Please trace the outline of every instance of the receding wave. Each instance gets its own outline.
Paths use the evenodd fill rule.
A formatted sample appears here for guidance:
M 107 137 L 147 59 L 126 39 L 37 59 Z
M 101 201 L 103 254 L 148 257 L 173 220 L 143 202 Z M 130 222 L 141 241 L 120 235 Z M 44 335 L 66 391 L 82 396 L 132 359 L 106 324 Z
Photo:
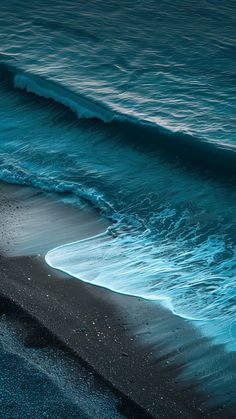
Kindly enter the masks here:
M 79 206 L 83 206 L 86 202 L 91 205 L 98 210 L 105 216 L 109 219 L 116 221 L 116 217 L 115 212 L 110 203 L 105 201 L 104 197 L 100 194 L 93 188 L 88 188 L 84 185 L 78 183 L 57 179 L 48 179 L 47 177 L 30 175 L 25 171 L 15 166 L 8 165 L 7 167 L 0 169 L 0 179 L 8 183 L 30 186 L 40 189 L 46 192 L 50 192 L 61 193 L 67 195 L 71 195 L 77 198 Z

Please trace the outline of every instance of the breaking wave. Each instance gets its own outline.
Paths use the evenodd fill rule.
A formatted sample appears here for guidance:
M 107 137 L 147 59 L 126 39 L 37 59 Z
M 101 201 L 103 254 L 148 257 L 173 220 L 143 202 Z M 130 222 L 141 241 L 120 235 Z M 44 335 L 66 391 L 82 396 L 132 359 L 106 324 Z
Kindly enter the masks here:
M 134 116 L 120 113 L 104 104 L 99 103 L 92 99 L 81 94 L 76 93 L 54 81 L 19 69 L 11 64 L 1 63 L 0 65 L 0 73 L 6 78 L 10 78 L 14 87 L 36 95 L 40 97 L 46 98 L 62 104 L 67 107 L 76 114 L 79 119 L 98 119 L 105 123 L 111 123 L 116 124 L 118 129 L 127 131 L 128 133 L 133 132 L 128 141 L 135 141 L 136 144 L 147 149 L 158 147 L 168 151 L 168 154 L 176 156 L 188 164 L 191 163 L 198 164 L 205 167 L 210 170 L 214 169 L 223 175 L 236 175 L 236 148 L 234 144 L 228 145 L 218 142 L 211 143 L 203 138 L 197 138 L 181 132 L 176 131 L 172 131 L 162 126 L 148 120 L 142 120 Z

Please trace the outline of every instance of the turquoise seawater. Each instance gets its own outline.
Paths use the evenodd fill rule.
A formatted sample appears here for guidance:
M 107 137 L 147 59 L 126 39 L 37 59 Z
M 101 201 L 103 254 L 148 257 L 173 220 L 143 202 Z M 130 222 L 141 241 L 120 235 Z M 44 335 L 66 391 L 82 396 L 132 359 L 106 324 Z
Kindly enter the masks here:
M 45 258 L 49 264 L 76 277 L 119 292 L 159 301 L 179 316 L 195 321 L 204 333 L 234 352 L 236 345 L 234 321 L 236 311 L 236 253 L 235 149 L 236 95 L 236 9 L 234 1 L 143 1 L 77 2 L 70 0 L 30 2 L 9 0 L 1 5 L 0 18 L 0 93 L 0 178 L 5 181 L 29 185 L 49 191 L 57 191 L 75 197 L 79 205 L 92 205 L 113 222 L 112 227 L 101 236 L 52 249 Z

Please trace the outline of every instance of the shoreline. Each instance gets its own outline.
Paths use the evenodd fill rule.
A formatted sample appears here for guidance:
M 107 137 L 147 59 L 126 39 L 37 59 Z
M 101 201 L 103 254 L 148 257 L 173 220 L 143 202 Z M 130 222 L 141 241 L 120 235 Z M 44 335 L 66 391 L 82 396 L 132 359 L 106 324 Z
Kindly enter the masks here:
M 86 412 L 92 413 L 100 417 L 109 418 L 111 414 L 121 417 L 136 418 L 144 419 L 153 417 L 133 401 L 120 392 L 94 370 L 84 359 L 80 358 L 76 352 L 65 344 L 66 343 L 45 327 L 38 321 L 36 317 L 33 317 L 19 305 L 0 293 L 0 312 L 1 358 L 4 358 L 5 352 L 16 357 L 19 364 L 21 360 L 28 362 L 28 369 L 31 370 L 32 380 L 31 388 L 35 386 L 34 379 L 35 369 L 37 374 L 43 373 L 43 381 L 49 381 L 46 385 L 54 387 L 56 385 L 60 400 L 58 398 L 58 394 L 54 395 L 56 402 L 62 411 L 58 416 L 47 402 L 45 405 L 41 399 L 41 407 L 37 400 L 37 407 L 30 406 L 33 410 L 33 414 L 39 414 L 45 417 L 44 413 L 48 410 L 46 417 L 50 417 L 51 413 L 55 417 L 67 417 L 69 410 L 71 417 L 75 417 L 87 418 Z M 4 397 L 1 397 L 1 406 L 3 410 L 3 404 L 10 416 L 20 413 L 8 406 L 8 402 L 4 404 Z M 55 373 L 48 369 L 47 363 L 58 370 L 55 378 Z M 83 386 L 90 388 L 92 394 L 90 398 L 84 390 Z M 64 394 L 64 389 L 65 382 L 72 388 Z M 30 412 L 23 409 L 22 415 L 27 418 Z M 61 375 L 64 381 L 62 386 L 58 379 L 57 375 Z M 78 393 L 79 396 L 73 400 L 73 391 Z M 83 403 L 78 402 L 78 397 L 82 396 L 84 398 Z M 25 385 L 24 380 L 20 379 L 21 384 Z M 87 381 L 81 385 L 80 381 Z M 96 398 L 94 407 L 94 394 Z M 18 354 L 14 347 L 17 346 Z M 19 381 L 19 376 L 14 378 Z M 20 396 L 25 403 L 24 397 Z M 99 403 L 98 408 L 95 403 Z M 18 400 L 17 394 L 14 394 Z M 62 359 L 62 367 L 60 362 Z M 54 401 L 50 401 L 52 405 Z M 20 410 L 19 404 L 17 407 Z
M 153 364 L 154 360 L 150 349 L 138 347 L 138 339 L 130 333 L 131 326 L 127 315 L 123 317 L 116 308 L 121 304 L 128 304 L 130 309 L 136 315 L 142 305 L 143 301 L 134 297 L 121 296 L 86 284 L 80 283 L 63 275 L 58 275 L 44 265 L 40 257 L 1 258 L 1 267 L 6 272 L 5 281 L 1 281 L 0 293 L 12 301 L 54 335 L 71 350 L 101 377 L 128 399 L 155 417 L 171 418 L 178 417 L 188 418 L 200 416 L 202 412 L 194 409 L 195 402 L 188 394 L 188 390 L 184 396 L 176 390 L 176 384 L 170 374 L 166 374 L 158 363 Z
M 2 249 L 0 293 L 20 307 L 75 353 L 77 357 L 88 365 L 114 389 L 143 410 L 154 417 L 163 418 L 172 418 L 181 417 L 185 418 L 210 417 L 214 418 L 233 417 L 235 411 L 217 404 L 209 409 L 207 402 L 210 395 L 201 391 L 198 380 L 190 376 L 184 380 L 180 378 L 191 362 L 191 357 L 200 342 L 202 346 L 200 353 L 210 349 L 210 341 L 200 336 L 189 323 L 175 316 L 157 304 L 140 298 L 114 293 L 106 289 L 82 282 L 47 266 L 41 255 L 19 256 L 17 252 L 21 246 L 19 241 L 15 244 L 14 236 L 19 233 L 18 225 L 35 230 L 32 226 L 32 220 L 24 216 L 25 204 L 29 210 L 34 205 L 31 193 L 24 203 L 14 191 L 22 191 L 26 188 L 2 184 L 0 190 L 2 200 L 0 210 L 3 214 L 3 207 L 9 208 L 15 223 L 10 222 L 9 232 L 6 226 L 2 226 L 2 236 L 6 238 L 8 250 Z M 77 208 L 73 210 L 62 203 L 58 203 L 58 208 L 62 208 L 63 220 L 59 219 L 63 238 L 70 240 L 82 229 L 82 224 L 77 226 L 71 212 L 79 212 Z M 45 207 L 44 197 L 40 205 L 37 197 L 37 212 L 34 217 L 39 220 L 39 231 L 43 231 L 42 214 L 50 217 L 50 211 L 55 215 L 55 205 Z M 96 226 L 97 231 L 104 229 L 105 221 L 92 220 L 92 215 L 88 225 L 84 220 L 85 230 L 81 234 L 87 235 Z M 47 225 L 47 235 L 39 243 L 42 248 L 47 240 L 58 229 Z M 22 238 L 23 242 L 32 240 L 23 234 Z M 65 227 L 71 221 L 71 230 Z M 29 251 L 30 247 L 25 246 L 24 252 Z M 12 216 L 6 211 L 7 218 Z M 48 195 L 48 201 L 53 199 Z M 58 236 L 53 238 L 58 241 Z M 10 230 L 16 228 L 15 232 Z

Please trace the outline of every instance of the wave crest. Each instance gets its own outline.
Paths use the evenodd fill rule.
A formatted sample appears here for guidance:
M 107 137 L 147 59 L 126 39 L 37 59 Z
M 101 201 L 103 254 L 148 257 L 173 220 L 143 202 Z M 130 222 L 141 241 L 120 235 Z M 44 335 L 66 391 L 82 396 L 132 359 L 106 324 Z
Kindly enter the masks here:
M 120 132 L 125 133 L 125 140 L 130 142 L 144 151 L 153 151 L 157 148 L 165 151 L 167 158 L 176 159 L 187 164 L 194 164 L 210 171 L 212 170 L 220 176 L 236 176 L 236 153 L 235 148 L 231 148 L 223 144 L 213 143 L 207 141 L 203 138 L 196 137 L 180 132 L 175 132 L 150 121 L 139 119 L 133 116 L 116 112 L 105 104 L 101 104 L 90 98 L 73 91 L 52 80 L 22 70 L 11 64 L 1 62 L 0 65 L 0 74 L 5 78 L 10 79 L 13 87 L 59 103 L 65 106 L 74 112 L 79 119 L 97 119 L 106 124 L 112 124 L 116 126 Z

